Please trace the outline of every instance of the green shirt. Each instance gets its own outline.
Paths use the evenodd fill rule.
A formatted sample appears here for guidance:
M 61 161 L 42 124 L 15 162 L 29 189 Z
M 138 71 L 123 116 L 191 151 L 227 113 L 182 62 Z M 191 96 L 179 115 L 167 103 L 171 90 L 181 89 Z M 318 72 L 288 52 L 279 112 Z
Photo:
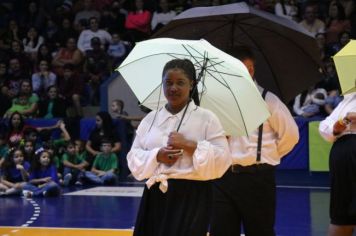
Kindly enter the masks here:
M 75 165 L 82 163 L 84 160 L 82 155 L 77 154 L 73 155 L 69 155 L 68 153 L 64 153 L 62 157 L 62 162 L 67 161 Z
M 0 159 L 5 158 L 7 157 L 9 149 L 7 145 L 5 144 L 3 145 L 1 145 L 0 148 Z
M 113 169 L 117 169 L 118 167 L 118 162 L 116 154 L 112 153 L 111 154 L 107 156 L 101 153 L 95 157 L 95 159 L 93 164 L 94 165 L 92 166 L 98 170 L 104 171 L 108 171 Z

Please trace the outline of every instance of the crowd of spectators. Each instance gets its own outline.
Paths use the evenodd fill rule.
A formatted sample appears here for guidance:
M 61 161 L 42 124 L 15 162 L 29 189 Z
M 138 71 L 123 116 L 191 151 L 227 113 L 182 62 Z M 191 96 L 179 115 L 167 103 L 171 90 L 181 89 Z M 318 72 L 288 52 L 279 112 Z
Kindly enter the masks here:
M 112 178 L 117 168 L 117 162 L 109 161 L 112 165 L 105 165 L 100 161 L 95 161 L 96 156 L 111 158 L 116 157 L 121 147 L 121 142 L 111 128 L 111 119 L 107 113 L 98 113 L 96 117 L 96 125 L 87 143 L 78 140 L 72 142 L 74 135 L 64 129 L 64 123 L 59 123 L 54 128 L 62 130 L 65 142 L 59 150 L 54 144 L 45 145 L 46 138 L 32 139 L 29 134 L 39 135 L 42 129 L 24 126 L 24 118 L 58 118 L 75 117 L 79 118 L 83 117 L 82 105 L 100 105 L 100 85 L 109 77 L 111 73 L 125 58 L 136 42 L 147 39 L 175 17 L 180 12 L 190 7 L 218 5 L 242 1 L 230 0 L 53 0 L 39 0 L 35 1 L 19 0 L 5 0 L 0 3 L 0 116 L 8 120 L 6 129 L 0 129 L 0 166 L 12 168 L 10 172 L 3 171 L 1 190 L 11 193 L 20 186 L 7 179 L 9 174 L 17 174 L 17 181 L 21 182 L 31 177 L 23 175 L 26 171 L 31 172 L 30 166 L 23 161 L 38 161 L 37 165 L 43 165 L 41 159 L 50 159 L 50 164 L 54 163 L 61 171 L 58 179 L 52 179 L 55 183 L 67 185 L 74 180 L 77 182 L 79 174 L 88 171 L 89 180 L 99 183 L 105 182 L 107 177 Z M 331 57 L 336 53 L 352 38 L 356 38 L 356 5 L 354 0 L 244 0 L 250 5 L 259 9 L 270 12 L 297 22 L 314 36 L 324 67 L 323 79 L 319 83 L 297 96 L 290 107 L 295 116 L 309 117 L 322 116 L 329 114 L 342 98 L 335 68 Z M 120 118 L 129 116 L 120 109 L 114 114 Z M 27 185 L 27 190 L 33 194 L 39 190 Z M 118 100 L 114 100 L 113 107 L 124 107 Z M 44 185 L 48 179 L 43 178 L 37 185 Z M 34 150 L 43 150 L 36 156 Z M 50 185 L 53 189 L 57 192 L 57 186 Z M 23 155 L 22 162 L 16 160 Z M 46 193 L 49 189 L 42 189 Z

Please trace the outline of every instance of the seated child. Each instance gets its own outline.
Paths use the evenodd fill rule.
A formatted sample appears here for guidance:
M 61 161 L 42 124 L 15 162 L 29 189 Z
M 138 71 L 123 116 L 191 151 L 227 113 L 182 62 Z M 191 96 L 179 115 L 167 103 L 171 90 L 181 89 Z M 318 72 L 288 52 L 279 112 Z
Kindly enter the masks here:
M 0 191 L 1 191 L 0 195 L 16 195 L 16 194 L 20 195 L 23 187 L 28 179 L 29 175 L 28 171 L 30 167 L 30 164 L 24 160 L 24 154 L 21 148 L 13 148 L 10 152 L 8 157 L 3 164 L 1 171 L 0 184 L 2 188 L 0 186 Z
M 81 155 L 77 152 L 74 141 L 69 141 L 67 144 L 66 148 L 66 152 L 64 153 L 62 157 L 62 161 L 64 168 L 63 172 L 64 178 L 63 185 L 66 186 L 70 185 L 71 183 L 75 183 L 79 186 L 79 178 L 81 173 L 85 171 L 85 166 L 86 168 L 87 164 Z
M 25 184 L 22 191 L 24 196 L 29 198 L 34 197 L 40 197 L 59 196 L 61 191 L 59 185 L 59 180 L 57 174 L 57 170 L 53 162 L 53 158 L 49 152 L 45 150 L 41 150 L 36 153 L 35 159 L 31 166 L 30 170 L 29 183 Z
M 112 152 L 112 147 L 113 145 L 111 140 L 103 138 L 101 145 L 101 153 L 97 154 L 94 161 L 91 171 L 86 171 L 84 177 L 87 180 L 91 183 L 100 185 L 111 184 L 115 184 L 117 179 L 116 173 L 118 168 L 118 159 L 115 153 Z

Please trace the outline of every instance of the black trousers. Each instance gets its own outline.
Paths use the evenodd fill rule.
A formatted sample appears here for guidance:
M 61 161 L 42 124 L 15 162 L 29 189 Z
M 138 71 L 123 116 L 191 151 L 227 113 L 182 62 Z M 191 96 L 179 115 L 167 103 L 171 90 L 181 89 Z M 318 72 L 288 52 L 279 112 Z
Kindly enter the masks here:
M 344 135 L 335 141 L 330 152 L 330 159 L 329 159 L 331 187 L 330 196 L 330 213 L 331 223 L 337 225 L 356 225 L 356 134 L 351 134 L 349 135 Z
M 214 181 L 213 186 L 213 198 L 214 202 L 210 233 L 211 236 L 235 236 L 240 235 L 242 225 L 246 236 L 274 236 L 275 210 L 276 203 L 275 171 L 273 166 L 264 165 L 264 168 L 252 167 L 245 170 L 237 168 L 229 169 L 222 178 Z
M 138 214 L 133 236 L 206 236 L 208 229 L 210 219 L 212 202 L 212 186 L 211 181 L 203 181 L 181 180 L 172 179 L 168 181 L 168 191 L 164 193 L 160 191 L 158 182 L 149 189 L 145 187 Z

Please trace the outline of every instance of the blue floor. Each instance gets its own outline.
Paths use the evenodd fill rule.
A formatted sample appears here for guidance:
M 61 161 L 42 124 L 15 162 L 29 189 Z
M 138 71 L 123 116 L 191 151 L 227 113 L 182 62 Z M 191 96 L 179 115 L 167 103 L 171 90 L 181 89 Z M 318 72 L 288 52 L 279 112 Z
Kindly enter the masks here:
M 0 226 L 24 226 L 39 227 L 87 228 L 124 229 L 131 229 L 133 226 L 140 199 L 139 197 L 88 196 L 72 196 L 64 195 L 57 198 L 37 198 L 32 200 L 16 197 L 0 198 Z M 294 236 L 325 236 L 329 220 L 328 217 L 329 193 L 328 184 L 328 175 L 325 173 L 311 173 L 304 171 L 288 171 L 284 170 L 277 172 L 277 208 L 276 229 L 277 235 Z M 29 221 L 33 215 L 37 208 L 41 215 L 33 222 Z M 67 192 L 76 191 L 76 188 L 64 190 Z

